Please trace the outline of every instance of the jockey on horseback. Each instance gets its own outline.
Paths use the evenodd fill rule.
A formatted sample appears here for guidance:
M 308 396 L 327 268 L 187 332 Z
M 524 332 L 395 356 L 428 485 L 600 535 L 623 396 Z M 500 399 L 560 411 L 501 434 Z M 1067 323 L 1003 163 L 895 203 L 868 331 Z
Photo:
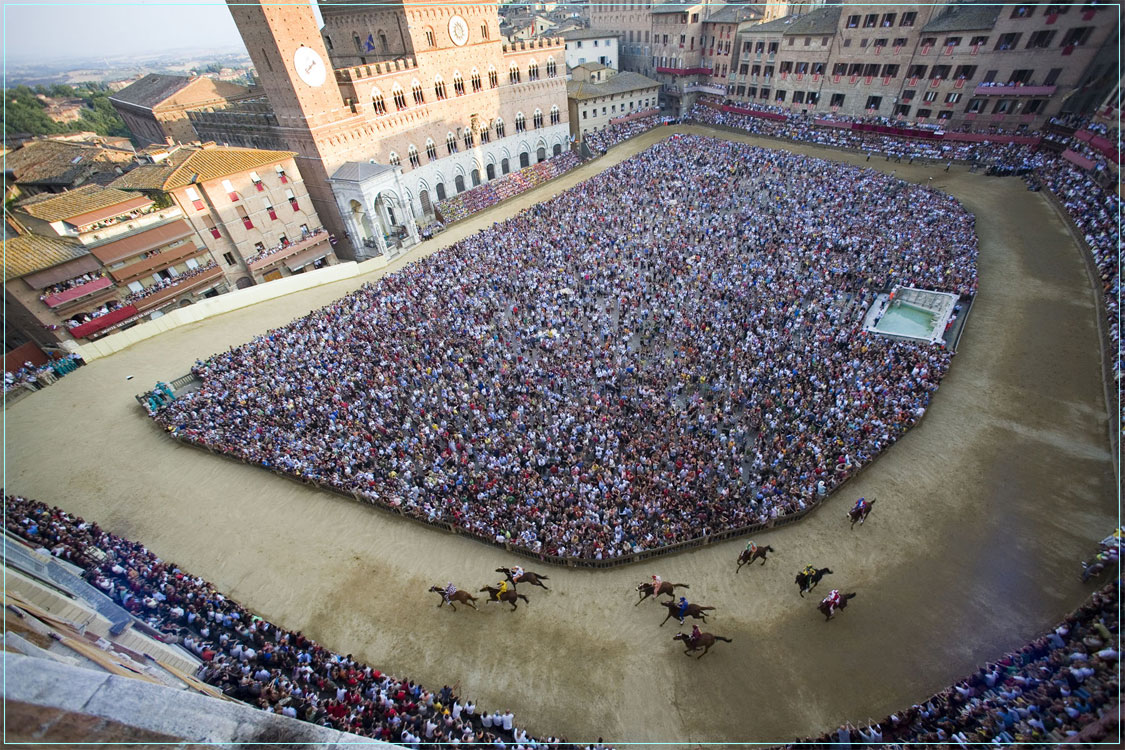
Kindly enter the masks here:
M 693 625 L 689 643 L 694 648 L 697 644 L 702 635 L 702 633 L 697 625 Z
M 870 506 L 865 499 L 862 497 L 857 500 L 855 507 L 854 505 L 853 511 L 862 514 L 866 513 Z
M 512 579 L 514 583 L 519 582 L 519 579 L 524 575 L 524 571 L 521 566 L 517 566 L 510 567 L 510 574 Z
M 840 594 L 839 590 L 832 589 L 824 600 L 829 606 L 829 615 L 833 614 L 835 610 L 840 604 Z
M 652 589 L 653 587 L 652 595 L 655 596 L 659 594 L 662 583 L 662 578 L 658 575 L 652 575 Z
M 680 624 L 684 624 L 684 618 L 688 610 L 689 604 L 685 597 L 681 596 L 679 601 L 678 612 L 678 616 Z
M 809 579 L 813 578 L 816 574 L 817 570 L 815 566 L 811 565 L 806 565 L 801 574 L 803 576 Z
M 451 582 L 449 582 L 443 592 L 444 599 L 447 603 L 451 603 L 452 597 L 457 591 L 457 587 Z
M 749 541 L 746 547 L 746 551 L 752 558 L 758 549 L 758 547 L 754 541 Z
M 508 589 L 508 580 L 504 580 L 498 583 L 499 592 L 498 590 L 496 597 L 498 600 L 505 594 Z

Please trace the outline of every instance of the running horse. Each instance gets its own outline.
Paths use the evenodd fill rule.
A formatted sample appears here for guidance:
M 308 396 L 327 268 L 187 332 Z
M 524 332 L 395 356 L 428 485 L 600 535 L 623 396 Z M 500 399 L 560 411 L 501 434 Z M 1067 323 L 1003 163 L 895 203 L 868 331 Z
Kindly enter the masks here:
M 447 599 L 446 594 L 444 589 L 438 586 L 432 586 L 428 591 L 437 593 L 441 596 L 441 600 L 437 608 L 442 607 L 445 603 L 449 603 L 452 609 L 456 611 L 454 602 L 463 603 L 475 609 L 477 609 L 474 603 L 477 599 L 468 592 L 459 589 L 455 591 L 451 597 Z
M 525 603 L 529 604 L 529 600 L 525 595 L 517 593 L 514 588 L 507 590 L 503 595 L 499 595 L 500 589 L 495 587 L 487 586 L 480 589 L 480 592 L 487 592 L 489 596 L 487 602 L 503 602 L 511 604 L 513 611 L 517 609 L 517 599 L 522 599 Z
M 800 588 L 800 593 L 803 599 L 804 594 L 812 591 L 824 576 L 833 573 L 828 567 L 824 568 L 816 569 L 816 572 L 810 575 L 806 575 L 803 571 L 797 574 L 795 581 Z
M 736 573 L 745 565 L 752 563 L 758 559 L 762 560 L 762 566 L 766 563 L 767 553 L 775 552 L 771 545 L 757 547 L 752 553 L 748 548 L 743 550 L 738 559 L 738 565 Z
M 690 588 L 689 584 L 666 582 L 668 581 L 662 581 L 659 588 L 659 591 L 653 592 L 653 584 L 650 582 L 645 582 L 638 585 L 635 589 L 640 595 L 638 602 L 634 605 L 636 606 L 647 598 L 655 596 L 666 595 L 674 597 L 674 588 Z
M 683 641 L 687 648 L 683 654 L 690 655 L 691 652 L 703 649 L 703 653 L 696 658 L 701 659 L 717 641 L 721 641 L 731 643 L 732 639 L 719 636 L 706 632 L 702 632 L 697 640 L 693 641 L 689 634 L 680 633 L 673 636 L 673 640 Z
M 861 511 L 855 507 L 848 511 L 847 516 L 851 521 L 851 528 L 853 529 L 857 522 L 862 525 L 871 511 L 871 509 L 876 500 L 874 499 L 866 502 L 864 511 Z
M 528 583 L 529 585 L 536 586 L 549 590 L 541 581 L 550 580 L 548 576 L 528 571 L 524 571 L 518 578 L 513 578 L 512 572 L 512 568 L 498 568 L 495 572 L 504 574 L 508 581 L 514 585 L 520 583 Z
M 818 606 L 819 611 L 826 616 L 826 621 L 831 620 L 834 614 L 830 605 L 827 597 L 822 600 Z M 848 601 L 856 596 L 856 592 L 846 593 L 841 595 L 839 605 L 837 609 L 841 611 L 847 607 Z
M 706 624 L 706 612 L 716 609 L 714 607 L 698 605 L 690 602 L 683 617 L 689 617 L 701 620 Z M 660 623 L 661 628 L 671 617 L 675 616 L 679 619 L 679 613 L 680 605 L 674 601 L 660 602 L 660 604 L 668 608 L 668 613 L 665 620 Z

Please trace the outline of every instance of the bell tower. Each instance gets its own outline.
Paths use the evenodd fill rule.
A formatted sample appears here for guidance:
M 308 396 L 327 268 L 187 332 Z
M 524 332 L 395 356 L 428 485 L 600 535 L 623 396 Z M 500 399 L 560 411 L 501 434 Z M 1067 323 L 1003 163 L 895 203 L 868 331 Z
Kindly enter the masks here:
M 247 4 L 244 0 L 228 0 L 228 7 L 254 64 L 259 79 L 281 128 L 307 128 L 313 130 L 347 118 L 352 114 L 344 102 L 310 4 L 276 5 Z

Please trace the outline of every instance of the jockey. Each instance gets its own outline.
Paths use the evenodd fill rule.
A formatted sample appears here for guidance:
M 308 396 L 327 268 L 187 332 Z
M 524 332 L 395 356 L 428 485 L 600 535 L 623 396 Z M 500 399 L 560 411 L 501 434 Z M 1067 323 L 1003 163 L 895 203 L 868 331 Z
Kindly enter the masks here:
M 855 507 L 852 510 L 862 513 L 866 511 L 869 506 L 864 497 L 862 497 L 857 500 Z
M 840 605 L 840 594 L 839 590 L 832 589 L 824 600 L 829 604 L 830 612 L 833 612 Z
M 513 566 L 510 570 L 510 575 L 514 582 L 518 582 L 519 579 L 524 575 L 524 571 L 521 566 Z
M 690 637 L 690 643 L 693 647 L 697 644 L 702 635 L 702 633 L 697 625 L 693 625 L 692 631 Z
M 816 575 L 817 570 L 815 566 L 811 565 L 806 565 L 801 574 L 802 575 L 810 578 Z
M 451 582 L 449 582 L 444 590 L 443 594 L 446 602 L 450 602 L 453 596 L 457 591 L 457 587 Z
M 508 590 L 508 580 L 504 580 L 498 583 L 499 590 L 497 593 L 497 600 Z
M 678 616 L 680 624 L 684 624 L 684 618 L 688 610 L 689 604 L 685 597 L 681 596 L 678 605 Z
M 653 590 L 652 595 L 654 596 L 658 595 L 662 584 L 662 578 L 658 575 L 652 575 L 652 584 Z
M 754 541 L 749 541 L 746 547 L 746 551 L 752 556 L 757 551 L 758 547 Z

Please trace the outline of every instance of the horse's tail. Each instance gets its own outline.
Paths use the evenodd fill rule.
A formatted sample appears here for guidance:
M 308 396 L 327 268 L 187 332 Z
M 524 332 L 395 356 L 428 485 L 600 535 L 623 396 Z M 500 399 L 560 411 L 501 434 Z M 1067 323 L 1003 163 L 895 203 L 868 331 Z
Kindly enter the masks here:
M 682 587 L 683 588 L 689 588 L 691 587 L 687 584 L 681 583 L 675 583 L 671 585 L 675 588 L 673 589 Z
M 717 641 L 721 641 L 730 643 L 733 642 L 732 639 L 715 635 L 717 636 L 714 636 Z
M 708 611 L 716 609 L 714 608 L 716 607 L 708 606 L 700 606 L 699 609 L 701 611 Z
M 764 549 L 769 552 L 772 553 L 774 552 L 774 549 L 770 546 L 767 545 Z
M 538 578 L 541 580 L 550 580 L 548 576 L 544 575 L 538 575 Z
M 525 603 L 529 604 L 529 600 L 527 596 L 522 594 L 517 594 L 517 599 L 522 599 Z

